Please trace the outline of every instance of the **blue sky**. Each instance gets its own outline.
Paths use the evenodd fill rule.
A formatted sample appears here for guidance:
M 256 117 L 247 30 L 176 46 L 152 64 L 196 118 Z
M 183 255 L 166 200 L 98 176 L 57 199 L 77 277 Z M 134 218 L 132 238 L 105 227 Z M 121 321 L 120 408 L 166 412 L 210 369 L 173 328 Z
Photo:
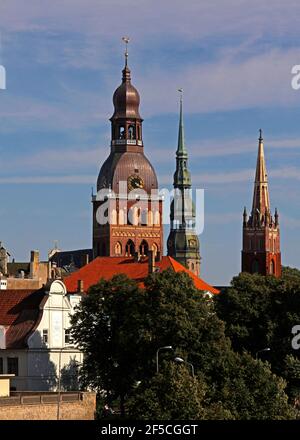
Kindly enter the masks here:
M 285 265 L 299 267 L 300 187 L 300 90 L 296 91 L 291 88 L 291 67 L 300 63 L 300 5 L 298 1 L 234 0 L 165 0 L 159 3 L 147 0 L 26 0 L 2 0 L 0 7 L 0 64 L 5 66 L 7 74 L 7 89 L 0 92 L 0 213 L 1 239 L 17 260 L 27 260 L 31 249 L 40 249 L 44 260 L 55 239 L 63 250 L 91 246 L 91 188 L 95 183 L 102 162 L 109 152 L 110 124 L 108 120 L 112 113 L 112 93 L 120 83 L 124 48 L 120 38 L 124 35 L 131 36 L 129 61 L 133 83 L 141 94 L 141 113 L 144 119 L 144 136 L 145 152 L 156 168 L 161 187 L 171 186 L 175 164 L 178 124 L 178 87 L 183 87 L 186 143 L 190 156 L 190 165 L 194 187 L 205 189 L 205 229 L 201 235 L 202 277 L 214 284 L 226 284 L 240 269 L 242 211 L 245 204 L 250 210 L 257 150 L 258 129 L 263 127 L 272 209 L 278 206 L 281 225 L 282 260 Z

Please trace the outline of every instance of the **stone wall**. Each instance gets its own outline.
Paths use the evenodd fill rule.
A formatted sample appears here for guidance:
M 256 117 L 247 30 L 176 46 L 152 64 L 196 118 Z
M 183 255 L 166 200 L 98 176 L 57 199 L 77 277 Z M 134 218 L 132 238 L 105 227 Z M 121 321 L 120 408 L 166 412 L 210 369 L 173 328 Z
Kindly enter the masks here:
M 0 420 L 57 420 L 58 416 L 58 393 L 12 393 L 11 397 L 0 398 Z M 89 392 L 82 392 L 78 393 L 60 393 L 59 420 L 94 420 L 94 416 L 96 408 L 96 394 Z

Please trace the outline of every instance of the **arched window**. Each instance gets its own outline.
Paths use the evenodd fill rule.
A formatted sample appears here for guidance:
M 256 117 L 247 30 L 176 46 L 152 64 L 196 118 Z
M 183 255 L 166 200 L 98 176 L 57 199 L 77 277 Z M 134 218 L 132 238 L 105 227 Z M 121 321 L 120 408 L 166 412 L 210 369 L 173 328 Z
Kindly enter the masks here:
M 151 226 L 153 225 L 153 213 L 150 209 L 150 211 L 148 211 L 148 225 Z
M 269 242 L 269 249 L 271 253 L 272 251 L 272 240 L 270 237 Z
M 119 125 L 119 133 L 118 138 L 121 139 L 125 139 L 125 128 L 122 124 L 120 127 Z
M 192 272 L 193 270 L 194 272 L 195 267 L 194 263 L 192 262 L 190 267 Z
M 132 225 L 138 225 L 139 223 L 139 217 L 140 210 L 135 206 L 133 206 L 129 209 L 128 214 L 128 223 Z
M 158 245 L 157 247 L 156 243 L 153 243 L 151 248 L 154 254 L 154 256 L 156 256 L 158 251 Z
M 140 246 L 139 250 L 141 255 L 143 256 L 147 256 L 148 254 L 149 247 L 147 241 L 145 240 L 143 240 L 140 245 Z
M 137 208 L 136 213 L 136 220 L 135 224 L 138 225 L 142 224 L 141 223 L 141 209 L 139 208 Z
M 148 212 L 147 210 L 143 210 L 141 216 L 141 224 L 143 225 L 147 225 L 148 221 Z
M 259 273 L 259 264 L 258 260 L 255 259 L 254 261 L 253 259 L 251 271 L 253 273 Z
M 125 221 L 125 216 L 124 211 L 125 210 L 121 209 L 119 211 L 119 225 L 124 225 Z
M 115 255 L 116 255 L 120 256 L 122 253 L 122 246 L 120 242 L 117 242 L 115 245 Z
M 133 125 L 129 125 L 128 128 L 128 139 L 132 139 L 130 140 L 136 139 L 135 126 Z
M 101 249 L 101 256 L 106 256 L 106 245 L 107 244 L 103 243 Z
M 277 252 L 276 245 L 276 240 L 274 237 L 273 244 L 273 251 L 274 253 Z
M 271 260 L 270 267 L 270 274 L 274 275 L 275 273 L 275 264 L 274 260 Z
M 159 225 L 160 223 L 160 215 L 159 211 L 156 211 L 154 217 L 154 223 L 155 225 Z
M 117 223 L 117 212 L 114 208 L 111 212 L 111 223 L 112 225 L 116 225 Z
M 133 256 L 135 252 L 135 246 L 132 240 L 128 240 L 126 244 L 125 251 L 125 255 L 128 256 Z

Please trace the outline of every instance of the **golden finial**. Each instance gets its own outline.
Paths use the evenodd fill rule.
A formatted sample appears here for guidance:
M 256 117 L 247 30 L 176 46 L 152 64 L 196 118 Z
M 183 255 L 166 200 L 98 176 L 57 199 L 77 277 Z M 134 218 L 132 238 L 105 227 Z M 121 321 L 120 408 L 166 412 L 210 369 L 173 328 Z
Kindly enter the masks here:
M 127 66 L 128 54 L 128 44 L 130 40 L 130 38 L 125 36 L 123 37 L 122 38 L 122 39 L 126 46 L 125 53 L 125 66 Z

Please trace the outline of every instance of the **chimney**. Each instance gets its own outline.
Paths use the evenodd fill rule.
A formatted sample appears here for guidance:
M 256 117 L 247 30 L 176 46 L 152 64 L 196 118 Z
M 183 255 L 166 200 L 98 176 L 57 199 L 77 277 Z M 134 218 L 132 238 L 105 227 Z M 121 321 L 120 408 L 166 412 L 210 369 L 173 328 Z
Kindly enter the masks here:
M 89 263 L 89 254 L 83 254 L 81 258 L 81 262 L 82 266 L 80 267 L 82 267 L 86 265 Z
M 148 273 L 151 274 L 155 272 L 155 254 L 153 250 L 149 250 L 148 253 Z
M 38 278 L 39 272 L 39 251 L 37 250 L 33 251 L 31 251 L 30 262 L 30 277 L 31 279 L 35 279 Z
M 78 280 L 77 288 L 77 292 L 79 293 L 83 293 L 84 291 L 84 285 L 83 280 Z
M 3 247 L 1 241 L 0 244 L 0 270 L 5 276 L 8 272 L 8 270 L 7 266 L 9 259 L 9 255 L 5 248 Z

